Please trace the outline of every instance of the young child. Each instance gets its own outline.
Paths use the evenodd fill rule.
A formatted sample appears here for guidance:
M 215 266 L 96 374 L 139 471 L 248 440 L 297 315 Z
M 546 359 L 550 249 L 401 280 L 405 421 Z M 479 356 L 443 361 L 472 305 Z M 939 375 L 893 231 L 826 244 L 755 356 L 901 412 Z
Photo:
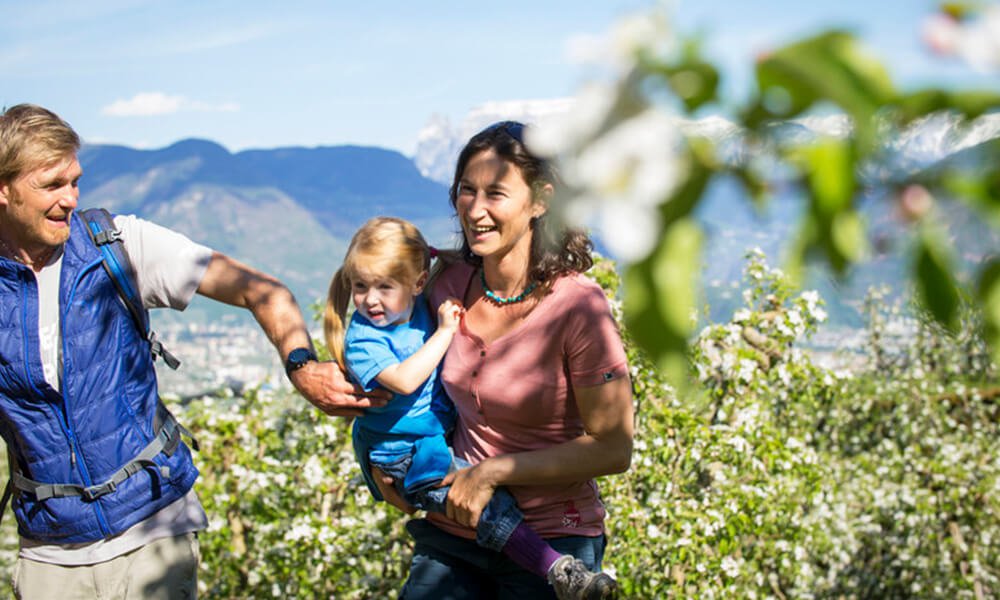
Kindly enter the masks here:
M 422 292 L 427 282 L 432 252 L 415 226 L 399 218 L 379 217 L 366 222 L 353 237 L 342 267 L 336 272 L 330 285 L 324 320 L 324 333 L 331 352 L 366 391 L 381 386 L 395 393 L 391 401 L 383 407 L 366 409 L 366 414 L 354 421 L 353 446 L 369 490 L 377 500 L 383 500 L 370 474 L 374 465 L 394 478 L 395 486 L 405 500 L 417 508 L 444 514 L 449 487 L 437 487 L 449 472 L 468 465 L 454 460 L 445 438 L 455 421 L 455 412 L 438 379 L 438 368 L 458 327 L 464 309 L 457 299 L 446 300 L 437 311 L 437 328 Z M 523 516 L 509 492 L 500 487 L 483 511 L 477 526 L 477 544 L 501 552 L 527 570 L 547 579 L 554 565 L 561 574 L 556 590 L 559 598 L 612 598 L 617 590 L 614 580 L 606 574 L 589 572 L 582 561 L 559 553 L 523 522 Z M 344 333 L 344 323 L 350 299 L 356 308 Z

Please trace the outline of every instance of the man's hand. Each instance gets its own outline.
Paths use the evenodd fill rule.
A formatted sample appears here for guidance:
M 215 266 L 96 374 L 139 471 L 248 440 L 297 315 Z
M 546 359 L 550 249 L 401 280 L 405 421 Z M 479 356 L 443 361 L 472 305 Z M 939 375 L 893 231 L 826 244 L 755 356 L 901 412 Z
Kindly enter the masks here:
M 344 417 L 362 415 L 364 408 L 384 406 L 391 396 L 386 390 L 366 392 L 346 380 L 343 373 L 335 361 L 320 362 L 310 361 L 302 367 L 292 372 L 290 378 L 297 390 L 311 403 L 328 415 Z

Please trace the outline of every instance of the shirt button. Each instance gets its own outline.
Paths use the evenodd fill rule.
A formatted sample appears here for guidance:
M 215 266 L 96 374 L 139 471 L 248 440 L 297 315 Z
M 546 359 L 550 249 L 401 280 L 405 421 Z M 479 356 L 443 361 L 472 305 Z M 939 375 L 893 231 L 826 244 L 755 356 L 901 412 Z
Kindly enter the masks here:
M 486 354 L 485 350 L 481 350 L 480 355 L 482 357 L 484 357 Z

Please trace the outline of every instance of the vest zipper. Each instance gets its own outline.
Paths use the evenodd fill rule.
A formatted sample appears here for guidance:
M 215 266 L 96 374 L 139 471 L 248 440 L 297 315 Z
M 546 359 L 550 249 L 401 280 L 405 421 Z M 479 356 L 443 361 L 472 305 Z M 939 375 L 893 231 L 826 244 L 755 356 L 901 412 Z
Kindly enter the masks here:
M 63 398 L 63 409 L 61 413 L 55 404 L 47 400 L 45 394 L 35 386 L 35 381 L 31 373 L 29 356 L 31 356 L 27 327 L 29 322 L 27 312 L 29 304 L 27 296 L 30 284 L 23 286 L 21 303 L 22 313 L 21 319 L 22 329 L 22 339 L 24 358 L 25 379 L 29 384 L 33 392 L 46 403 L 50 406 L 68 442 L 71 468 L 77 471 L 76 442 L 66 411 L 65 394 L 60 394 Z M 80 473 L 89 486 L 89 477 L 85 470 Z M 99 524 L 103 524 L 103 520 L 99 517 Z
M 77 470 L 88 487 L 94 485 L 84 460 L 76 460 L 80 448 L 76 441 L 72 422 L 70 418 L 70 400 L 65 377 L 63 377 L 62 395 L 63 401 L 63 410 L 70 443 L 71 463 Z M 63 376 L 67 369 L 67 363 L 70 355 L 67 351 L 66 340 L 64 329 L 69 308 L 72 303 L 78 285 L 84 274 L 96 266 L 100 265 L 100 259 L 79 270 L 64 304 L 60 302 L 60 339 L 62 347 L 63 365 Z M 98 500 L 94 500 L 91 504 L 95 512 L 103 537 L 111 536 L 111 530 Z

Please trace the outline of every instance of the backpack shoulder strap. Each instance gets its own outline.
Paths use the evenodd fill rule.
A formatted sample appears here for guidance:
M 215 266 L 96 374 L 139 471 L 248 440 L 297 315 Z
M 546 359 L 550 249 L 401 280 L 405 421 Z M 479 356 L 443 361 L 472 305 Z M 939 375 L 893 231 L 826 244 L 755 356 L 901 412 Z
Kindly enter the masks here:
M 33 492 L 41 501 L 51 497 L 81 496 L 91 501 L 115 490 L 120 483 L 142 468 L 149 467 L 158 468 L 164 477 L 169 477 L 169 469 L 152 462 L 152 458 L 161 452 L 171 455 L 179 443 L 181 433 L 191 440 L 193 449 L 198 450 L 198 444 L 190 432 L 178 423 L 160 400 L 154 418 L 156 436 L 138 456 L 121 468 L 109 479 L 101 484 L 85 487 L 74 484 L 45 484 L 28 479 L 15 469 L 16 460 L 8 447 L 9 478 L 0 496 L 0 521 L 15 490 Z M 120 298 L 129 311 L 136 326 L 150 345 L 154 357 L 160 356 L 170 368 L 177 369 L 181 362 L 168 351 L 150 330 L 148 313 L 144 308 L 135 268 L 122 243 L 120 231 L 115 228 L 111 215 L 103 208 L 77 210 L 93 243 L 102 253 L 102 265 L 114 284 Z
M 129 311 L 137 328 L 150 343 L 154 356 L 160 356 L 171 369 L 176 369 L 181 362 L 169 352 L 156 338 L 155 333 L 150 330 L 148 313 L 144 308 L 135 268 L 124 248 L 120 231 L 115 228 L 113 220 L 109 212 L 101 207 L 77 211 L 86 226 L 91 239 L 103 256 L 102 264 L 114 284 L 119 296 Z

